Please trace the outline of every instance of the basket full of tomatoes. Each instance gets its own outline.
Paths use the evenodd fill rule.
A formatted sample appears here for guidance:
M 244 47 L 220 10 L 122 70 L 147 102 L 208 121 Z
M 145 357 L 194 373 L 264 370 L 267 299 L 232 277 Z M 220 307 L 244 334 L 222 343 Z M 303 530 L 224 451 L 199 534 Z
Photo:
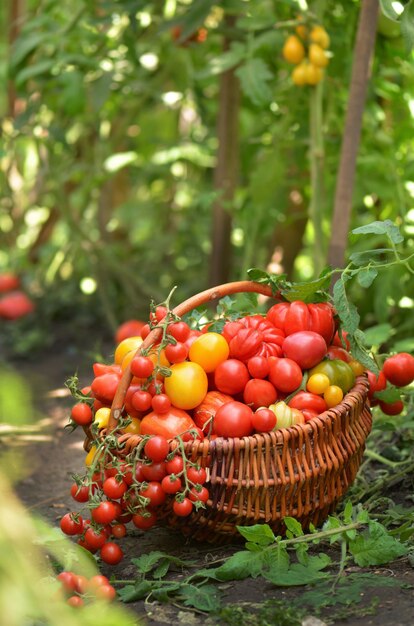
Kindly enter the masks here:
M 94 378 L 89 386 L 80 390 L 72 388 L 77 400 L 70 419 L 84 428 L 87 472 L 72 485 L 72 497 L 88 506 L 91 520 L 85 525 L 80 514 L 68 514 L 65 524 L 86 548 L 108 551 L 107 526 L 114 527 L 121 538 L 130 526 L 146 530 L 158 523 L 168 524 L 197 539 L 214 542 L 225 541 L 237 535 L 237 526 L 266 522 L 277 532 L 283 532 L 283 518 L 291 515 L 305 527 L 320 524 L 332 512 L 356 476 L 371 427 L 371 416 L 368 397 L 369 382 L 363 366 L 352 358 L 345 341 L 338 336 L 335 310 L 329 302 L 280 301 L 268 285 L 246 281 L 225 284 L 199 293 L 171 310 L 169 306 L 154 307 L 148 324 L 143 325 L 139 335 L 123 339 L 116 347 L 113 364 L 94 364 Z M 242 291 L 265 295 L 269 306 L 266 313 L 232 315 L 202 329 L 191 328 L 185 316 L 205 303 Z

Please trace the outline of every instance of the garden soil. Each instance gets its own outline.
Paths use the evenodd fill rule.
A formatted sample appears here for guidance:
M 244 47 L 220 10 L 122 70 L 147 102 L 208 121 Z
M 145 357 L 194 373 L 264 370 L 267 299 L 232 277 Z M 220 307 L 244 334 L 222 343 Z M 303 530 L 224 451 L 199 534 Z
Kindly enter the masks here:
M 72 433 L 63 427 L 68 423 L 69 409 L 72 403 L 63 384 L 67 378 L 77 372 L 83 385 L 91 381 L 92 363 L 97 359 L 91 353 L 93 345 L 89 337 L 79 346 L 64 336 L 40 358 L 18 360 L 13 363 L 15 370 L 23 376 L 32 390 L 34 409 L 40 427 L 18 439 L 11 439 L 7 444 L 14 445 L 24 453 L 25 465 L 29 470 L 16 487 L 20 499 L 30 510 L 39 514 L 52 525 L 58 525 L 62 515 L 76 507 L 69 493 L 72 473 L 81 473 L 84 467 L 83 432 L 80 428 Z M 381 567 L 374 571 L 379 577 L 391 577 L 402 584 L 396 586 L 361 589 L 358 605 L 323 611 L 317 616 L 311 612 L 302 622 L 303 626 L 322 626 L 329 623 L 338 626 L 412 626 L 414 622 L 414 572 L 407 559 L 401 559 L 387 567 Z M 201 567 L 215 558 L 233 554 L 235 546 L 218 547 L 192 542 L 176 531 L 158 527 L 146 533 L 136 530 L 121 543 L 127 557 L 117 567 L 100 566 L 102 573 L 124 580 L 134 578 L 134 568 L 130 559 L 153 550 L 161 550 L 173 555 L 196 560 Z M 303 595 L 303 588 L 277 588 L 259 578 L 225 584 L 221 590 L 225 605 L 236 605 L 248 615 L 259 611 L 261 603 L 271 600 L 286 602 L 288 606 Z M 238 626 L 249 623 L 248 617 L 244 622 L 240 613 L 234 614 L 235 621 L 228 621 L 228 617 L 214 618 L 173 605 L 141 601 L 127 605 L 139 618 L 137 622 L 149 626 L 168 624 L 208 625 L 238 623 Z M 101 354 L 108 357 L 113 349 L 109 343 L 100 347 Z M 289 623 L 273 617 L 277 621 L 263 621 L 263 625 Z M 345 571 L 346 575 L 360 569 L 351 567 Z

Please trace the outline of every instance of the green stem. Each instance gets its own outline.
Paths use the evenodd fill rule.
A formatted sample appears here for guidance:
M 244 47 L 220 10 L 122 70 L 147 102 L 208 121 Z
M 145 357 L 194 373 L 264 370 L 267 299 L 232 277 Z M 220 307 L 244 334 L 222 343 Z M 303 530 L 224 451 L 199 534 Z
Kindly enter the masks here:
M 405 465 L 410 461 L 392 461 L 372 450 L 366 448 L 365 452 L 365 456 L 373 460 L 377 461 L 394 469 L 401 466 Z

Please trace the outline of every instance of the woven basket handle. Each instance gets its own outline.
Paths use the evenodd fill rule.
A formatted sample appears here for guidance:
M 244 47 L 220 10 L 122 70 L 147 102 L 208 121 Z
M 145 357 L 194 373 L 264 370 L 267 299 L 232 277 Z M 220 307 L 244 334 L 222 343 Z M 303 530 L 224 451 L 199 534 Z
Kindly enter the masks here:
M 269 286 L 251 281 L 237 281 L 223 284 L 206 290 L 195 295 L 186 300 L 173 309 L 173 313 L 179 317 L 181 317 L 196 308 L 206 303 L 234 293 L 252 292 L 270 297 L 277 298 L 277 294 L 274 294 Z M 130 362 L 124 371 L 116 392 L 111 408 L 111 412 L 108 427 L 108 432 L 115 430 L 122 413 L 125 397 L 129 386 L 133 377 L 130 370 Z M 158 341 L 162 335 L 162 327 L 155 327 L 148 335 L 136 351 L 136 356 Z

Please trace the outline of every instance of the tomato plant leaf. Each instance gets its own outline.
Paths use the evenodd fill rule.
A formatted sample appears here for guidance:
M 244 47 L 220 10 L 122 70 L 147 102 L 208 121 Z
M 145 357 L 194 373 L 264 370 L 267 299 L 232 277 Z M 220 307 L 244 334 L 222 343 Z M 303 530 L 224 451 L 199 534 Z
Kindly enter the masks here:
M 273 75 L 268 66 L 261 58 L 250 58 L 234 72 L 239 78 L 242 89 L 245 94 L 255 105 L 260 106 L 266 105 L 272 100 L 273 93 L 268 83 L 273 79 Z
M 366 288 L 370 287 L 373 282 L 378 275 L 378 270 L 374 268 L 365 268 L 360 270 L 357 275 L 357 281 L 362 287 Z
M 409 0 L 411 1 L 407 4 L 406 4 L 403 12 L 401 16 L 401 32 L 408 50 L 412 50 L 414 46 L 414 4 L 413 0 Z
M 367 351 L 365 347 L 367 344 L 364 333 L 358 329 L 353 334 L 349 334 L 348 338 L 350 342 L 351 352 L 354 358 L 359 361 L 368 369 L 377 375 L 379 374 L 379 369 L 376 363 L 372 358 Z
M 128 585 L 118 590 L 118 594 L 122 601 L 126 603 L 135 601 L 143 599 L 151 592 L 152 586 L 150 581 L 142 580 L 133 585 Z
M 356 538 L 349 542 L 349 550 L 358 566 L 363 567 L 388 563 L 403 555 L 407 554 L 407 548 L 396 539 L 389 534 L 384 526 L 378 522 L 374 521 L 370 521 L 367 529 L 362 533 L 357 535 Z
M 285 517 L 283 521 L 286 526 L 288 532 L 287 533 L 287 537 L 298 537 L 303 535 L 304 533 L 301 524 L 295 518 L 289 517 Z
M 401 400 L 401 392 L 394 387 L 390 386 L 386 389 L 381 391 L 377 391 L 373 394 L 375 398 L 387 403 L 392 403 Z
M 330 564 L 331 561 L 327 554 L 322 554 L 310 558 L 306 566 L 301 563 L 294 563 L 287 569 L 272 567 L 263 573 L 263 577 L 270 582 L 277 586 L 301 586 L 313 583 L 328 576 L 328 573 L 321 571 Z
M 213 585 L 207 584 L 201 586 L 189 585 L 182 586 L 180 590 L 179 597 L 183 602 L 184 605 L 193 607 L 201 611 L 211 612 L 212 611 L 216 611 L 220 608 L 221 604 L 218 588 Z
M 220 54 L 220 56 L 215 57 L 210 60 L 206 68 L 196 74 L 196 78 L 201 79 L 211 76 L 216 76 L 230 69 L 240 63 L 246 57 L 246 46 L 238 42 L 232 42 L 230 49 L 226 52 Z
M 390 339 L 390 337 L 394 334 L 394 330 L 390 323 L 383 323 L 368 328 L 364 330 L 365 340 L 367 346 L 379 345 Z
M 267 546 L 275 542 L 276 538 L 273 532 L 268 524 L 258 524 L 254 525 L 245 527 L 241 526 L 237 526 L 237 529 L 240 533 L 247 541 L 252 542 L 260 546 Z
M 363 226 L 356 228 L 351 231 L 354 234 L 384 234 L 395 244 L 403 243 L 404 239 L 398 227 L 395 223 L 390 220 L 386 220 L 384 221 L 375 221 Z M 414 20 L 413 22 L 413 30 L 414 28 Z
M 358 266 L 362 266 L 371 263 L 376 260 L 375 257 L 377 257 L 383 261 L 385 255 L 390 253 L 394 254 L 394 250 L 391 248 L 378 248 L 376 249 L 358 252 L 356 252 L 350 255 L 349 259 L 354 265 Z
M 259 552 L 254 552 L 247 550 L 243 550 L 237 552 L 228 558 L 225 563 L 214 571 L 216 578 L 223 581 L 228 580 L 242 580 L 249 577 L 255 578 L 262 574 L 262 573 L 268 564 L 270 559 L 270 553 L 263 550 Z
M 357 331 L 360 320 L 359 314 L 354 304 L 349 301 L 346 292 L 344 279 L 341 278 L 335 283 L 333 291 L 334 305 L 342 323 L 342 329 L 352 335 Z

